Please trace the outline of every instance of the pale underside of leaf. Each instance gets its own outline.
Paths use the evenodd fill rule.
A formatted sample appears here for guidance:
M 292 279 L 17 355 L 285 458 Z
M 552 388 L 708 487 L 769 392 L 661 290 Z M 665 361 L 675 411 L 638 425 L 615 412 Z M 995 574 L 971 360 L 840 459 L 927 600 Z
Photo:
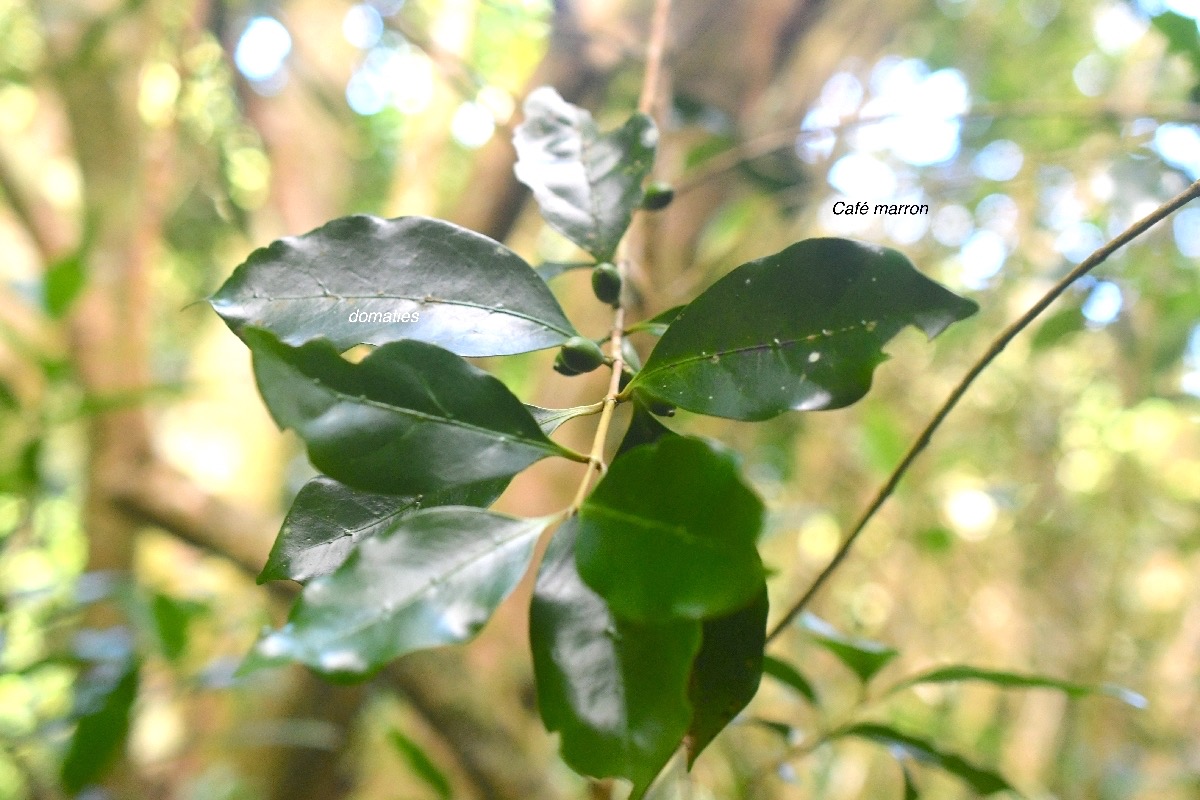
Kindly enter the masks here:
M 437 345 L 463 356 L 505 355 L 555 346 L 576 333 L 543 281 L 524 260 L 498 242 L 444 221 L 419 217 L 405 217 L 389 220 L 360 215 L 335 220 L 303 236 L 285 238 L 254 252 L 210 300 L 214 308 L 239 336 L 245 327 L 265 328 L 293 347 L 323 337 L 343 350 L 357 344 L 377 344 L 412 339 Z
M 334 573 L 309 582 L 287 625 L 259 641 L 252 658 L 263 664 L 297 660 L 323 672 L 359 674 L 372 671 L 393 658 L 419 649 L 465 641 L 475 635 L 501 600 L 511 592 L 528 564 L 537 537 L 549 522 L 545 519 L 516 519 L 473 508 L 449 506 L 422 511 L 401 520 L 391 531 L 363 542 L 357 551 Z

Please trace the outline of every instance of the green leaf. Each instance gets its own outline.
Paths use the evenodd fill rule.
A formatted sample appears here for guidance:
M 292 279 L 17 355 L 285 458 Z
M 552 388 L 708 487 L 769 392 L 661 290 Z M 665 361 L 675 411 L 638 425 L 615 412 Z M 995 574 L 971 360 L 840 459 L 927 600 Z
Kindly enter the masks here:
M 137 697 L 139 681 L 139 665 L 134 660 L 103 664 L 96 669 L 104 673 L 93 687 L 94 691 L 80 698 L 81 711 L 75 732 L 71 738 L 60 772 L 63 788 L 72 795 L 100 779 L 118 755 L 127 737 L 132 707 Z
M 602 135 L 588 112 L 565 101 L 551 87 L 542 87 L 529 94 L 524 104 L 525 122 L 515 130 L 513 142 L 519 158 L 514 169 L 519 180 L 532 190 L 547 223 L 601 262 L 610 261 L 642 198 L 642 183 L 652 166 L 658 135 L 653 122 L 647 115 L 635 114 L 619 129 Z
M 693 716 L 688 699 L 689 674 L 701 640 L 701 622 L 677 619 L 662 625 L 642 625 L 615 616 L 603 600 L 581 581 L 573 555 L 579 533 L 576 517 L 565 522 L 550 543 L 539 572 L 530 611 L 530 637 L 540 713 L 548 731 L 561 733 L 561 753 L 565 762 L 580 773 L 596 777 L 621 777 L 634 781 L 634 795 L 646 789 L 679 746 Z
M 210 300 L 212 306 L 238 336 L 250 326 L 270 330 L 281 340 L 296 347 L 317 338 L 329 339 L 340 351 L 361 343 L 376 344 L 412 339 L 435 344 L 463 356 L 507 355 L 556 346 L 576 333 L 546 285 L 523 259 L 494 240 L 444 221 L 419 217 L 405 217 L 389 220 L 359 215 L 334 220 L 304 236 L 284 238 L 253 252 Z
M 677 435 L 660 421 L 658 417 L 651 413 L 639 399 L 635 398 L 632 403 L 633 411 L 629 427 L 619 446 L 614 459 L 623 455 L 630 450 L 641 445 L 654 443 L 663 438 Z
M 757 598 L 748 606 L 724 617 L 703 621 L 702 643 L 693 665 L 688 696 L 695 712 L 686 738 L 689 768 L 707 746 L 749 703 L 757 692 L 763 671 L 766 624 L 769 607 L 765 582 Z
M 1168 52 L 1180 54 L 1188 58 L 1198 71 L 1200 68 L 1200 22 L 1193 18 L 1172 11 L 1168 11 L 1151 17 L 1151 24 L 1166 37 L 1168 44 Z
M 548 436 L 552 434 L 564 423 L 574 418 L 598 413 L 598 404 L 559 409 L 549 409 L 527 404 L 526 408 L 537 422 L 542 431 Z
M 973 764 L 955 754 L 945 752 L 927 740 L 903 733 L 889 726 L 873 723 L 860 723 L 830 734 L 829 739 L 853 737 L 868 740 L 888 747 L 893 753 L 909 756 L 933 765 L 961 779 L 979 794 L 988 795 L 1003 791 L 1014 791 L 1013 787 L 1000 774 Z
M 810 681 L 805 677 L 793 666 L 783 661 L 770 656 L 764 656 L 763 672 L 793 689 L 814 706 L 819 705 L 818 697 Z
M 403 515 L 424 508 L 447 505 L 489 506 L 507 486 L 507 479 L 494 480 L 422 496 L 404 496 L 357 491 L 325 476 L 319 476 L 307 482 L 294 499 L 258 581 L 290 579 L 302 583 L 314 577 L 331 573 L 343 563 L 358 542 L 388 529 Z
M 830 624 L 810 613 L 805 613 L 801 618 L 801 624 L 813 639 L 829 651 L 857 675 L 864 684 L 869 682 L 878 672 L 898 655 L 898 651 L 884 644 L 868 640 L 846 636 L 837 630 Z
M 362 491 L 414 496 L 508 478 L 542 458 L 568 452 L 547 438 L 524 406 L 500 381 L 441 348 L 413 340 L 384 344 L 357 365 L 347 361 L 326 341 L 318 340 L 295 349 L 265 331 L 248 328 L 242 334 L 254 355 L 254 368 L 260 392 L 279 427 L 293 429 L 305 440 L 313 465 L 332 478 Z
M 261 638 L 243 666 L 242 672 L 293 660 L 334 676 L 350 677 L 372 673 L 394 658 L 418 650 L 472 639 L 516 585 L 532 556 L 534 543 L 550 519 L 518 519 L 475 508 L 450 506 L 422 510 L 400 519 L 392 528 L 362 542 L 335 572 L 308 582 L 284 627 Z
M 779 253 L 739 266 L 695 299 L 669 326 L 631 386 L 645 394 L 698 413 L 750 421 L 764 420 L 789 410 L 809 411 L 842 407 L 859 400 L 869 388 L 874 368 L 887 358 L 880 349 L 906 325 L 914 325 L 931 337 L 974 312 L 978 307 L 918 273 L 901 252 L 845 239 L 821 238 L 797 242 Z
M 152 596 L 150 608 L 156 634 L 164 656 L 173 661 L 178 661 L 186 650 L 188 629 L 192 621 L 198 616 L 207 612 L 209 608 L 206 604 L 174 597 L 156 592 Z
M 906 765 L 901 764 L 901 768 L 904 782 L 904 800 L 919 800 L 920 794 L 914 778 Z
M 86 285 L 86 274 L 82 251 L 77 251 L 51 264 L 46 271 L 43 287 L 43 304 L 46 311 L 52 318 L 59 319 L 65 315 Z
M 670 308 L 652 317 L 633 324 L 626 329 L 626 333 L 646 332 L 656 336 L 662 336 L 669 327 L 686 307 L 685 305 L 679 305 Z
M 397 730 L 389 731 L 389 741 L 411 771 L 436 793 L 439 800 L 450 800 L 453 796 L 453 789 L 448 778 L 427 753 L 417 743 Z
M 1143 709 L 1148 705 L 1146 699 L 1138 693 L 1112 684 L 1090 685 L 1056 679 L 1052 677 L 993 670 L 965 665 L 951 665 L 933 669 L 904 680 L 889 690 L 889 694 L 922 684 L 968 681 L 983 681 L 1002 688 L 1042 688 L 1060 691 L 1072 697 L 1080 697 L 1098 694 L 1111 696 L 1135 708 Z
M 1057 344 L 1067 336 L 1085 330 L 1085 319 L 1078 307 L 1071 307 L 1058 312 L 1050 316 L 1041 324 L 1033 335 L 1030 342 L 1031 349 L 1035 352 L 1042 351 Z
M 777 736 L 786 744 L 793 744 L 797 736 L 797 730 L 788 724 L 759 717 L 751 717 L 748 722 L 769 731 Z
M 641 622 L 665 622 L 674 618 L 703 619 L 722 616 L 751 603 L 761 588 L 764 572 L 755 544 L 763 519 L 763 503 L 741 479 L 734 456 L 702 440 L 672 435 L 631 450 L 617 458 L 580 509 L 577 565 L 583 580 L 604 599 L 618 616 Z

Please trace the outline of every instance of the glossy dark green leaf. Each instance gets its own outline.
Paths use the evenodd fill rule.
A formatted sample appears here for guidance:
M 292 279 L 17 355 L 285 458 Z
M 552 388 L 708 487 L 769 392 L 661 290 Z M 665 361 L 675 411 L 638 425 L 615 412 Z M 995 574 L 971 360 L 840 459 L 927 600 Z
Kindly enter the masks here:
M 550 543 L 539 572 L 530 611 L 531 647 L 541 715 L 547 729 L 560 734 L 563 761 L 580 773 L 596 777 L 623 777 L 635 783 L 634 797 L 646 789 L 679 746 L 693 717 L 688 697 L 689 674 L 701 640 L 701 622 L 678 619 L 662 625 L 641 625 L 614 616 L 604 601 L 584 584 L 576 570 L 574 555 L 578 534 L 577 519 L 566 521 Z
M 763 503 L 742 480 L 734 456 L 703 440 L 671 435 L 617 457 L 579 511 L 580 531 L 576 554 L 579 571 L 585 582 L 604 599 L 618 616 L 641 622 L 664 622 L 677 618 L 702 619 L 722 616 L 749 604 L 758 594 L 765 574 L 755 544 L 763 520 Z
M 689 687 L 689 697 L 693 710 L 693 718 L 685 740 L 689 767 L 711 741 L 748 705 L 758 690 L 763 670 L 766 624 L 769 606 L 765 582 L 758 597 L 748 606 L 723 617 L 703 621 L 702 644 L 694 662 Z
M 390 743 L 412 772 L 434 791 L 439 800 L 450 800 L 453 796 L 453 788 L 445 773 L 417 743 L 397 730 L 391 730 L 388 737 Z
M 661 336 L 687 306 L 679 305 L 670 308 L 652 317 L 629 326 L 626 330 L 628 333 L 641 332 L 646 332 L 656 336 Z
M 864 639 L 847 636 L 823 620 L 808 612 L 801 616 L 801 624 L 813 639 L 829 651 L 860 678 L 863 683 L 867 683 L 884 667 L 898 655 L 898 651 L 884 644 Z
M 465 641 L 473 637 L 517 584 L 531 558 L 536 538 L 547 525 L 548 519 L 518 519 L 471 507 L 448 506 L 421 510 L 398 520 L 392 528 L 362 542 L 334 573 L 314 579 L 306 585 L 285 626 L 261 638 L 243 666 L 243 671 L 290 661 L 301 662 L 321 672 L 348 677 L 372 673 L 396 657 L 416 650 Z
M 665 437 L 677 435 L 660 421 L 658 417 L 651 413 L 641 401 L 635 398 L 633 402 L 633 411 L 628 429 L 619 446 L 615 457 L 619 457 L 630 450 L 641 445 L 654 443 Z
M 819 704 L 817 695 L 810 681 L 792 665 L 771 656 L 764 656 L 763 673 L 777 680 L 793 689 L 810 703 L 815 706 Z
M 524 103 L 525 121 L 515 130 L 513 142 L 519 157 L 515 169 L 518 179 L 532 190 L 546 222 L 600 261 L 610 261 L 642 198 L 642 182 L 649 173 L 653 161 L 658 135 L 652 119 L 637 113 L 619 129 L 603 135 L 588 112 L 565 101 L 552 88 L 543 87 L 531 92 Z
M 78 722 L 61 766 L 60 775 L 64 789 L 72 795 L 100 779 L 119 754 L 128 736 L 132 707 L 137 697 L 140 671 L 137 663 L 133 660 L 99 665 L 96 669 L 100 674 L 88 682 L 86 694 L 80 697 Z
M 357 491 L 325 476 L 319 476 L 307 482 L 294 499 L 258 581 L 290 579 L 299 582 L 330 573 L 342 564 L 359 541 L 388 529 L 404 514 L 423 508 L 447 505 L 489 506 L 507 486 L 507 479 L 494 480 L 426 495 L 405 496 Z
M 901 732 L 887 725 L 871 723 L 861 723 L 837 731 L 830 735 L 830 739 L 851 737 L 871 741 L 935 766 L 961 779 L 979 794 L 988 795 L 1003 791 L 1012 791 L 1013 787 L 1000 774 L 973 764 L 956 754 L 945 752 L 927 740 Z
M 1127 689 L 1109 684 L 1091 685 L 1061 680 L 1049 676 L 1025 674 L 986 669 L 967 665 L 951 665 L 934 669 L 903 680 L 889 691 L 895 692 L 922 684 L 970 681 L 981 681 L 1003 688 L 1021 689 L 1038 688 L 1057 690 L 1073 697 L 1080 697 L 1099 694 L 1111 696 L 1135 708 L 1145 708 L 1148 702 L 1142 695 Z
M 242 335 L 254 354 L 254 368 L 260 392 L 279 427 L 294 429 L 307 444 L 312 463 L 326 475 L 362 491 L 412 496 L 505 479 L 546 456 L 564 454 L 564 450 L 546 437 L 523 405 L 500 381 L 443 349 L 414 340 L 384 344 L 357 365 L 346 361 L 329 342 L 319 340 L 293 349 L 267 332 L 247 327 Z
M 744 420 L 764 420 L 789 410 L 807 411 L 845 407 L 862 397 L 869 388 L 874 368 L 886 359 L 881 347 L 907 325 L 914 325 L 931 337 L 977 310 L 977 304 L 957 296 L 919 273 L 900 252 L 845 239 L 819 238 L 798 242 L 778 253 L 738 267 L 696 298 L 669 326 L 632 384 L 638 391 L 698 413 Z
M 598 413 L 598 405 L 580 406 L 562 409 L 549 409 L 527 404 L 526 408 L 537 422 L 543 432 L 547 435 L 554 433 L 562 424 L 577 417 Z
M 294 346 L 325 337 L 341 351 L 359 343 L 376 344 L 412 339 L 435 344 L 463 356 L 506 355 L 556 346 L 576 333 L 546 285 L 523 259 L 494 240 L 444 221 L 419 217 L 386 220 L 364 215 L 336 219 L 305 235 L 281 239 L 252 253 L 209 301 L 236 334 L 251 326 L 269 330 L 283 341 Z

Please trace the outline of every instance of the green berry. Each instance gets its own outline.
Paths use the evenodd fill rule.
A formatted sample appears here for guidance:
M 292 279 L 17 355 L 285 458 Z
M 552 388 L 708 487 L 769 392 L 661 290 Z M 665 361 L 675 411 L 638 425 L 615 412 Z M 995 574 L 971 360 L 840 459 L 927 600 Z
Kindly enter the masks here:
M 616 307 L 619 303 L 622 284 L 622 279 L 618 268 L 611 263 L 605 262 L 597 265 L 593 270 L 591 278 L 594 294 L 601 301 Z
M 559 373 L 569 377 L 581 374 L 578 370 L 573 369 L 567 365 L 564 359 L 562 351 L 560 350 L 555 359 L 553 367 L 554 370 Z
M 666 402 L 654 400 L 648 404 L 648 410 L 653 414 L 657 416 L 673 417 L 676 412 L 676 406 Z
M 645 188 L 641 204 L 642 208 L 649 211 L 657 211 L 665 208 L 674 200 L 675 190 L 669 183 L 655 181 Z
M 577 335 L 568 339 L 562 346 L 560 353 L 564 365 L 578 373 L 590 372 L 600 366 L 605 360 L 604 355 L 599 346 L 592 340 Z

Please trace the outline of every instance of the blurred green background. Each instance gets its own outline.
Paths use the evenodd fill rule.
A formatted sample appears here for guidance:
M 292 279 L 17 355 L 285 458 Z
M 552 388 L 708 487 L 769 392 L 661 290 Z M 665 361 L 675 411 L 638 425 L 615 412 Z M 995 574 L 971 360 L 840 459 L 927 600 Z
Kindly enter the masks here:
M 0 0 L 0 798 L 367 799 L 609 797 L 559 763 L 534 709 L 521 599 L 515 597 L 469 648 L 411 656 L 362 687 L 330 687 L 298 669 L 232 676 L 260 628 L 283 618 L 289 591 L 254 584 L 289 497 L 311 473 L 295 441 L 276 432 L 255 394 L 246 351 L 202 301 L 253 248 L 351 212 L 442 216 L 505 241 L 533 263 L 578 255 L 544 226 L 512 175 L 509 137 L 524 93 L 545 83 L 613 125 L 636 106 L 650 4 L 616 0 Z M 913 332 L 898 337 L 869 397 L 851 408 L 751 425 L 677 417 L 676 426 L 734 442 L 772 513 L 763 544 L 777 613 L 802 593 L 920 426 L 990 338 L 1073 264 L 1200 175 L 1200 5 L 1193 0 L 896 0 L 678 0 L 673 13 L 657 178 L 677 183 L 677 201 L 648 222 L 649 260 L 635 276 L 641 318 L 686 300 L 733 266 L 811 235 L 847 235 L 903 249 L 924 272 L 981 303 L 982 311 L 925 348 Z M 699 798 L 900 798 L 902 775 L 888 753 L 859 742 L 804 748 L 806 738 L 852 718 L 892 722 L 1003 770 L 1030 798 L 1200 798 L 1200 205 L 1193 204 L 1124 249 L 1061 300 L 982 377 L 812 610 L 844 631 L 898 648 L 879 686 L 936 664 L 963 663 L 1128 687 L 1148 699 L 1143 710 L 1107 698 L 951 684 L 883 697 L 797 630 L 770 651 L 798 665 L 817 689 L 817 707 L 768 678 L 747 713 L 667 796 Z M 543 352 L 488 364 L 527 402 L 566 407 L 601 397 L 603 377 L 563 379 Z M 557 464 L 524 473 L 499 502 L 511 513 L 542 514 L 565 506 L 579 475 Z M 564 307 L 594 336 L 606 325 L 581 271 L 555 280 Z M 836 199 L 930 204 L 929 216 L 833 215 Z M 913 765 L 924 798 L 971 797 L 956 779 Z M 589 421 L 562 430 L 575 447 L 590 439 Z

